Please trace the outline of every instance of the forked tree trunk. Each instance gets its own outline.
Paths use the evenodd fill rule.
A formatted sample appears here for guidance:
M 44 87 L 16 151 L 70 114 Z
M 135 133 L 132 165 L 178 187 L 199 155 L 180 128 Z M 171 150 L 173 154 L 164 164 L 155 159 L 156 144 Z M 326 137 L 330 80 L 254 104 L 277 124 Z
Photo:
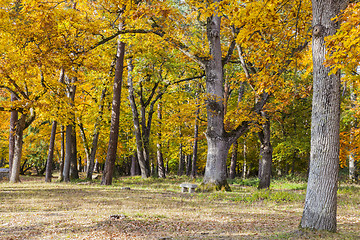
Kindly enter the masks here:
M 48 158 L 47 157 L 46 171 L 45 182 L 51 182 L 52 174 L 52 168 L 54 152 L 55 140 L 56 133 L 57 123 L 56 121 L 53 121 L 52 126 L 50 141 L 49 147 Z
M 312 42 L 313 62 L 313 100 L 312 105 L 311 138 L 310 167 L 304 210 L 300 225 L 303 228 L 308 228 L 318 230 L 336 231 L 337 227 L 336 221 L 337 203 L 337 192 L 339 161 L 339 134 L 340 112 L 340 70 L 335 74 L 329 75 L 331 68 L 324 65 L 327 53 L 324 38 L 327 36 L 335 34 L 339 26 L 339 22 L 332 21 L 348 3 L 342 0 L 333 1 L 331 0 L 315 0 L 312 2 L 313 14 L 313 38 Z
M 11 171 L 13 163 L 14 152 L 15 146 L 15 140 L 16 128 L 15 130 L 16 123 L 18 119 L 18 113 L 15 109 L 11 111 L 10 122 L 9 143 L 9 180 L 11 177 Z M 11 93 L 11 100 L 12 102 L 17 100 L 17 99 L 14 93 Z
M 258 133 L 259 137 L 261 143 L 260 152 L 261 157 L 259 161 L 259 169 L 258 176 L 260 180 L 258 187 L 260 189 L 270 188 L 271 169 L 272 165 L 272 155 L 273 149 L 271 145 L 270 138 L 271 133 L 270 132 L 270 121 L 262 110 L 261 114 L 265 119 L 266 117 L 266 121 L 263 125 L 263 130 Z
M 103 89 L 100 99 L 99 112 L 99 116 L 96 121 L 94 128 L 93 139 L 90 151 L 90 156 L 89 161 L 87 165 L 87 179 L 92 179 L 92 173 L 93 175 L 95 161 L 96 153 L 98 146 L 98 142 L 100 131 L 100 123 L 102 119 L 103 111 L 103 104 L 105 97 L 106 93 L 106 89 Z
M 128 65 L 128 86 L 130 106 L 131 106 L 133 117 L 134 131 L 136 140 L 137 154 L 139 164 L 142 178 L 146 178 L 150 177 L 150 167 L 149 162 L 148 162 L 146 157 L 147 157 L 144 144 L 145 144 L 143 140 L 143 135 L 141 131 L 139 116 L 139 115 L 135 101 L 135 97 L 134 94 L 132 74 L 133 68 L 132 60 L 130 57 Z
M 116 157 L 118 141 L 119 131 L 120 108 L 121 98 L 121 88 L 123 77 L 124 62 L 125 48 L 125 43 L 121 41 L 120 36 L 118 42 L 117 54 L 117 58 L 115 66 L 115 72 L 113 90 L 112 110 L 111 117 L 111 122 L 108 148 L 104 170 L 101 183 L 103 185 L 112 185 L 112 180 L 114 169 Z M 120 23 L 119 30 L 122 30 L 122 23 Z

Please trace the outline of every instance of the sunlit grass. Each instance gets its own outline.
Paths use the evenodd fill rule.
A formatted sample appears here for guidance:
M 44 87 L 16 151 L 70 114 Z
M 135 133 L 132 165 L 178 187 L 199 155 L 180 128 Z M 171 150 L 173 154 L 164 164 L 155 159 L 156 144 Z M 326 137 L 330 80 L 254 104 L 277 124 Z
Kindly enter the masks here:
M 0 239 L 112 239 L 158 239 L 162 238 L 183 239 L 320 239 L 355 239 L 360 237 L 360 185 L 349 185 L 341 184 L 339 188 L 338 228 L 339 232 L 335 234 L 306 231 L 299 232 L 297 228 L 301 217 L 305 193 L 306 183 L 298 180 L 281 179 L 273 180 L 270 190 L 258 190 L 256 178 L 246 180 L 236 179 L 231 181 L 232 192 L 192 193 L 181 193 L 179 184 L 183 182 L 196 182 L 190 178 L 173 176 L 166 179 L 152 178 L 143 180 L 139 177 L 123 177 L 114 181 L 113 186 L 100 186 L 100 179 L 93 182 L 78 181 L 68 184 L 55 182 L 51 183 L 44 183 L 44 178 L 22 177 L 23 182 L 19 184 L 10 184 L 6 182 L 0 182 Z M 201 183 L 201 179 L 197 179 L 196 183 Z

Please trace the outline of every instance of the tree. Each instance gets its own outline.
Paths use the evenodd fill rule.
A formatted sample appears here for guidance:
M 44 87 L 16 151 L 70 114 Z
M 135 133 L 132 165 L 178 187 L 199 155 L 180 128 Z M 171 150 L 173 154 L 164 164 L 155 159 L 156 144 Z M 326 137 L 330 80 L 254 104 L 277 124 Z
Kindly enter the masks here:
M 9 169 L 12 169 L 14 152 L 15 142 L 15 126 L 18 119 L 18 113 L 16 110 L 12 110 L 11 112 L 10 123 L 9 142 Z M 14 93 L 11 93 L 11 101 L 16 101 L 16 97 Z M 11 177 L 11 171 L 9 171 L 9 180 Z
M 115 72 L 113 88 L 112 113 L 111 111 L 111 123 L 109 141 L 108 150 L 103 174 L 101 184 L 104 185 L 111 185 L 116 157 L 117 147 L 118 143 L 119 129 L 120 103 L 121 95 L 121 87 L 123 79 L 124 62 L 125 48 L 125 43 L 119 38 L 117 45 L 117 52 L 116 56 L 117 56 L 115 67 Z M 122 21 L 119 26 L 119 30 L 122 30 Z
M 343 0 L 333 1 L 326 0 L 324 1 L 315 0 L 313 3 L 313 38 L 312 42 L 313 62 L 313 95 L 311 129 L 311 143 L 310 166 L 305 204 L 300 226 L 303 228 L 309 228 L 319 230 L 336 231 L 337 193 L 338 172 L 339 164 L 339 135 L 340 113 L 340 71 L 336 69 L 333 73 L 331 66 L 324 65 L 328 53 L 325 44 L 325 37 L 330 36 L 335 34 L 339 27 L 339 21 L 333 19 L 340 14 L 341 10 L 346 8 L 347 2 Z
M 48 156 L 46 166 L 46 172 L 45 181 L 47 182 L 51 182 L 52 174 L 52 169 L 54 152 L 56 131 L 57 126 L 57 122 L 55 121 L 53 121 L 52 126 L 51 135 L 50 139 Z
M 270 186 L 271 169 L 272 165 L 272 155 L 273 149 L 270 140 L 271 133 L 270 132 L 270 120 L 269 118 L 264 111 L 261 111 L 262 116 L 266 119 L 264 125 L 263 123 L 262 129 L 258 134 L 261 144 L 260 153 L 261 157 L 259 161 L 259 171 L 258 176 L 260 180 L 258 188 L 260 189 L 269 188 Z

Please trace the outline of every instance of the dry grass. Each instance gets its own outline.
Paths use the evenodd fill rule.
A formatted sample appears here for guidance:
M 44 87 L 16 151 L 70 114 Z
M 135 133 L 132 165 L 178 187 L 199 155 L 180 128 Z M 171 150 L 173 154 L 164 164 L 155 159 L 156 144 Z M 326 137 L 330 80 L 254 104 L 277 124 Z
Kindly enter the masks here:
M 123 178 L 115 182 L 114 186 L 101 186 L 97 183 L 88 184 L 80 183 L 65 184 L 61 183 L 43 183 L 44 178 L 23 177 L 23 182 L 19 184 L 10 184 L 4 181 L 0 183 L 0 239 L 360 239 L 360 189 L 359 185 L 341 187 L 339 191 L 338 226 L 338 233 L 298 231 L 297 227 L 300 221 L 305 193 L 304 184 L 275 184 L 270 191 L 259 191 L 250 186 L 232 185 L 233 193 L 200 193 L 190 194 L 180 193 L 178 183 L 186 180 L 177 178 L 168 180 L 153 179 L 143 181 L 137 178 Z M 130 187 L 131 190 L 120 189 L 124 186 Z

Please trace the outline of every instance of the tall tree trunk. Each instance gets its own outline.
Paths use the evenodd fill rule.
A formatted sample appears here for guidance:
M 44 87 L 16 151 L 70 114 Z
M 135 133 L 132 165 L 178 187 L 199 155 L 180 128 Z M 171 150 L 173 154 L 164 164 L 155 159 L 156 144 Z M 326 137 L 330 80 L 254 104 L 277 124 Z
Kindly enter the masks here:
M 94 170 L 94 166 L 97 148 L 98 148 L 98 142 L 100 131 L 100 123 L 102 119 L 103 111 L 104 104 L 103 104 L 106 94 L 107 89 L 103 89 L 100 99 L 99 110 L 99 115 L 94 126 L 93 139 L 90 151 L 90 157 L 89 161 L 87 165 L 87 179 L 92 179 L 92 175 Z
M 247 151 L 246 140 L 244 140 L 243 149 L 243 159 L 244 159 L 242 171 L 242 177 L 244 180 L 247 176 L 247 161 L 246 157 Z
M 65 154 L 65 129 L 63 125 L 61 125 L 61 142 L 60 159 L 60 166 L 59 177 L 59 181 L 64 181 L 64 170 Z
M 19 179 L 20 172 L 20 168 L 22 152 L 23 136 L 23 131 L 24 131 L 27 114 L 22 114 L 21 116 L 16 123 L 15 138 L 14 152 L 12 168 L 8 170 L 11 171 L 11 175 L 10 180 L 11 183 L 15 183 L 20 182 L 20 177 Z
M 235 141 L 233 145 L 233 148 L 231 157 L 230 170 L 229 177 L 230 179 L 234 179 L 236 174 L 237 157 L 238 151 L 238 141 Z
M 77 150 L 76 132 L 75 127 L 75 123 L 74 125 L 73 124 L 74 128 L 73 127 L 72 132 L 73 130 L 71 140 L 72 142 L 71 155 L 70 174 L 70 178 L 73 179 L 79 179 L 79 173 L 78 175 L 79 170 L 78 167 Z
M 149 163 L 146 158 L 146 153 L 144 149 L 143 133 L 142 135 L 141 130 L 140 124 L 139 115 L 135 101 L 135 97 L 134 94 L 132 74 L 133 68 L 132 60 L 130 57 L 128 65 L 128 84 L 129 98 L 130 104 L 132 111 L 133 117 L 134 131 L 136 140 L 137 154 L 139 165 L 140 165 L 141 173 L 142 178 L 146 178 L 150 177 L 150 168 Z
M 115 163 L 117 150 L 119 131 L 120 106 L 121 100 L 121 88 L 123 77 L 124 62 L 125 48 L 125 43 L 121 41 L 120 36 L 118 40 L 117 54 L 117 58 L 115 66 L 115 71 L 113 91 L 112 109 L 111 118 L 111 123 L 108 148 L 106 160 L 103 174 L 101 184 L 104 185 L 112 185 L 112 180 Z M 119 30 L 122 30 L 122 21 L 119 25 Z
M 64 181 L 66 182 L 70 182 L 70 173 L 71 159 L 73 156 L 72 151 L 73 153 L 73 139 L 72 141 L 73 135 L 73 126 L 71 125 L 67 125 L 66 128 L 66 137 L 65 146 L 66 144 L 65 152 L 65 156 L 63 172 Z
M 85 153 L 86 159 L 86 171 L 88 171 L 90 159 L 90 150 L 87 138 L 86 139 L 86 135 L 85 130 L 81 121 L 82 120 L 78 118 L 78 124 L 82 141 Z
M 193 152 L 192 159 L 191 176 L 193 178 L 195 178 L 197 174 L 197 163 L 198 145 L 198 135 L 199 127 L 198 123 L 199 113 L 199 107 L 196 112 L 196 116 L 194 130 L 194 137 Z
M 50 141 L 49 147 L 48 158 L 47 157 L 46 172 L 45 181 L 47 182 L 51 182 L 52 174 L 52 168 L 54 152 L 55 140 L 56 133 L 57 123 L 56 121 L 53 121 L 52 126 Z
M 76 146 L 75 131 L 74 126 L 75 128 L 75 113 L 73 108 L 74 106 L 74 102 L 76 91 L 76 86 L 74 85 L 76 81 L 76 77 L 72 77 L 71 79 L 66 76 L 65 76 L 67 84 L 67 96 L 70 102 L 69 107 L 71 108 L 69 116 L 70 125 L 69 123 L 66 127 L 66 149 L 65 153 L 64 170 L 63 174 L 64 176 L 64 181 L 66 182 L 70 182 L 70 178 L 71 166 L 74 162 L 73 158 L 76 150 L 75 148 Z M 73 167 L 72 170 L 74 170 Z
M 11 113 L 10 120 L 10 124 L 9 143 L 9 180 L 11 177 L 11 170 L 13 165 L 13 161 L 15 145 L 15 140 L 16 128 L 15 130 L 16 123 L 18 119 L 18 113 L 16 110 L 12 110 Z M 11 100 L 12 102 L 17 100 L 16 95 L 13 93 L 11 93 Z
M 189 176 L 190 176 L 191 173 L 192 161 L 191 155 L 186 155 L 186 175 Z
M 183 150 L 182 144 L 180 142 L 179 153 L 179 161 L 178 172 L 178 176 L 182 176 L 184 172 L 185 164 Z
M 207 34 L 210 50 L 210 58 L 206 63 L 205 67 L 206 79 L 206 91 L 208 95 L 207 102 L 207 122 L 208 124 L 206 134 L 208 149 L 205 173 L 203 181 L 205 185 L 214 185 L 218 189 L 224 188 L 229 191 L 230 189 L 226 179 L 227 176 L 226 171 L 226 161 L 231 142 L 229 140 L 226 136 L 224 128 L 224 109 L 223 98 L 224 96 L 222 55 L 221 51 L 220 34 L 221 17 L 220 17 L 215 14 L 207 19 Z
M 312 5 L 313 13 L 313 38 L 312 42 L 313 62 L 313 94 L 312 111 L 311 134 L 310 169 L 305 204 L 300 226 L 303 228 L 308 228 L 318 230 L 336 231 L 337 191 L 339 160 L 339 135 L 340 113 L 340 70 L 335 74 L 329 75 L 331 68 L 324 65 L 327 53 L 324 38 L 327 36 L 335 34 L 340 24 L 336 20 L 332 21 L 348 3 L 342 0 L 333 1 L 329 0 L 314 0 Z
M 356 171 L 356 161 L 354 157 L 354 152 L 356 151 L 357 147 L 358 146 L 353 146 L 354 138 L 354 128 L 357 128 L 357 123 L 356 119 L 351 121 L 350 140 L 350 145 L 351 147 L 349 157 L 348 155 L 349 161 L 349 179 L 350 181 L 354 181 L 357 180 Z M 355 104 L 357 99 L 357 96 L 353 88 L 353 84 L 351 84 L 350 87 L 350 93 L 351 107 L 354 108 L 355 108 Z
M 161 128 L 162 114 L 162 110 L 161 103 L 158 103 L 158 112 L 159 128 L 158 135 L 157 152 L 157 160 L 158 172 L 158 176 L 161 178 L 165 178 L 165 169 L 164 164 L 162 151 L 161 136 Z
M 131 157 L 131 176 L 137 176 L 141 174 L 140 167 L 138 162 L 137 153 L 134 153 Z
M 258 133 L 261 144 L 260 153 L 261 157 L 259 161 L 259 171 L 258 176 L 260 180 L 258 187 L 260 189 L 269 188 L 270 186 L 271 171 L 272 163 L 272 155 L 273 149 L 271 145 L 270 138 L 270 121 L 269 119 L 266 115 L 264 111 L 262 111 L 261 114 L 266 120 L 266 121 L 263 125 L 263 129 Z

